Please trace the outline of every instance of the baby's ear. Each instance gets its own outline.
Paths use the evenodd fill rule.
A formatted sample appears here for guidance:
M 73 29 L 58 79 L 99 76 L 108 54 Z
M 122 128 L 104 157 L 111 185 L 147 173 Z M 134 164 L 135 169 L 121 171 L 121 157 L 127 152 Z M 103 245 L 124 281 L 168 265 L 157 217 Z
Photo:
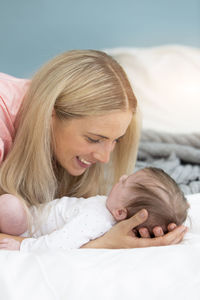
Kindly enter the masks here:
M 52 117 L 55 117 L 56 116 L 56 112 L 54 108 L 53 107 L 52 113 Z
M 120 221 L 126 219 L 127 217 L 127 209 L 125 208 L 119 208 L 121 209 L 116 209 L 112 211 L 112 213 L 114 217 L 116 220 L 116 221 Z
M 128 178 L 128 175 L 125 174 L 121 176 L 119 180 L 120 181 L 122 182 Z

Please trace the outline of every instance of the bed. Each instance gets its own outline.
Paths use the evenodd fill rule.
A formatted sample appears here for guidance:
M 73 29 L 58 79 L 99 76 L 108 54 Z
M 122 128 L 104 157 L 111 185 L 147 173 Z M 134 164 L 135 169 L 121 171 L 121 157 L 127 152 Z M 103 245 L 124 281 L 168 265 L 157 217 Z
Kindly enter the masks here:
M 139 102 L 144 121 L 137 162 L 137 168 L 149 165 L 162 167 L 177 180 L 187 197 L 190 204 L 189 216 L 186 222 L 190 229 L 181 244 L 172 246 L 119 250 L 95 249 L 80 249 L 67 251 L 23 253 L 1 250 L 0 255 L 0 300 L 20 300 L 29 299 L 54 300 L 68 299 L 72 300 L 85 299 L 89 300 L 98 299 L 118 300 L 125 299 L 145 299 L 154 300 L 158 299 L 195 300 L 200 299 L 200 182 L 200 124 L 199 120 L 200 102 L 200 49 L 176 45 L 142 49 L 127 48 L 105 49 L 108 53 L 114 56 L 124 68 L 129 78 Z M 183 174 L 187 173 L 184 178 Z

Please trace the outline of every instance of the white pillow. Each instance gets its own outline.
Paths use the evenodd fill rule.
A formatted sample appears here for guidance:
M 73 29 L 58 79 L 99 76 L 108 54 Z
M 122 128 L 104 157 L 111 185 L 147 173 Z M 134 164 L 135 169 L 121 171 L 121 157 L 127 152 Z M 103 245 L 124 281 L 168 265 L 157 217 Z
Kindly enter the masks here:
M 106 52 L 114 57 L 124 68 L 129 78 L 138 101 L 143 117 L 143 128 L 173 133 L 183 133 L 200 132 L 200 49 L 177 45 L 170 45 L 168 46 L 161 46 L 150 48 L 115 48 L 106 50 Z

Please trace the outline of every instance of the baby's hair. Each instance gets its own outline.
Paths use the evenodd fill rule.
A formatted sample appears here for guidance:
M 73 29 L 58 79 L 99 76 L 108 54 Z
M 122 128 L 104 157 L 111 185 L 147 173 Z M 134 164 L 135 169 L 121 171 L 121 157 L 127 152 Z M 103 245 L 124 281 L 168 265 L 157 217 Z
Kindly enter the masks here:
M 146 222 L 136 228 L 137 229 L 144 227 L 148 228 L 150 234 L 154 234 L 152 230 L 155 226 L 161 226 L 165 234 L 168 231 L 167 226 L 171 223 L 175 223 L 177 226 L 182 224 L 185 220 L 187 216 L 187 212 L 189 205 L 183 193 L 176 182 L 166 173 L 162 169 L 150 167 L 148 167 L 141 170 L 143 178 L 141 183 L 141 178 L 137 182 L 137 179 L 132 181 L 130 175 L 129 184 L 130 192 L 132 192 L 132 197 L 128 205 L 127 209 L 128 213 L 127 217 L 129 218 L 141 209 L 145 208 L 148 212 L 149 216 Z

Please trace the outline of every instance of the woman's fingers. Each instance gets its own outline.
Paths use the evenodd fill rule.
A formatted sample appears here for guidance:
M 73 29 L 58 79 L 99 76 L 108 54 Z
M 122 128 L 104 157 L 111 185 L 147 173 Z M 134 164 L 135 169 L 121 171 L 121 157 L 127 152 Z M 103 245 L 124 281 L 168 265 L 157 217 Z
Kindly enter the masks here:
M 177 227 L 172 231 L 168 233 L 163 236 L 159 237 L 154 237 L 156 238 L 151 239 L 152 243 L 152 246 L 163 246 L 175 244 L 179 243 L 183 238 L 186 232 L 187 232 L 187 228 L 186 227 L 182 225 L 182 226 Z
M 141 238 L 133 237 L 131 241 L 131 237 L 130 236 L 129 243 L 129 247 L 132 248 L 148 247 L 157 246 L 164 246 L 176 244 L 182 241 L 182 240 L 184 236 L 187 231 L 187 228 L 184 226 L 179 226 L 172 231 L 164 235 L 165 236 L 150 238 Z
M 144 238 L 150 238 L 151 237 L 148 229 L 144 227 L 142 228 L 141 228 L 138 230 L 141 237 Z
M 161 226 L 155 226 L 153 229 L 153 233 L 155 237 L 159 237 L 164 236 L 164 232 Z M 145 228 L 141 228 L 139 231 L 139 232 L 141 236 L 141 237 L 145 238 L 150 237 L 150 234 L 148 234 L 148 230 Z M 171 231 L 172 231 L 178 226 L 174 223 L 170 223 L 167 228 L 169 233 Z
M 169 232 L 175 229 L 177 226 L 175 223 L 170 223 L 167 228 L 168 228 L 168 230 Z
M 158 226 L 155 226 L 153 229 L 153 233 L 155 237 L 160 237 L 164 235 L 164 233 L 162 227 Z
M 126 234 L 139 225 L 140 225 L 146 221 L 148 217 L 148 213 L 146 209 L 142 209 L 130 218 L 125 220 L 120 223 L 123 228 L 123 230 L 125 233 Z

